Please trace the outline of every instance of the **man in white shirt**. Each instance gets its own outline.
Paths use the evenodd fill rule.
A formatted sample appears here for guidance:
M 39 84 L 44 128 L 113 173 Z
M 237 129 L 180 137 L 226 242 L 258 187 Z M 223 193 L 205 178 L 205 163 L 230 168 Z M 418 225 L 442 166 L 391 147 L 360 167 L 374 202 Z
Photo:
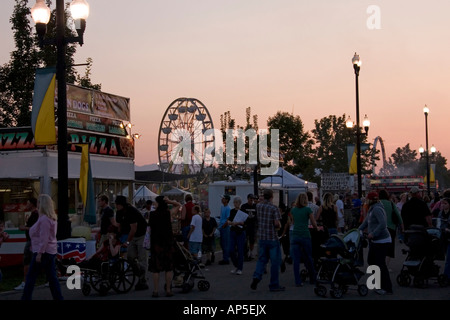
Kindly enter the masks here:
M 202 222 L 203 220 L 200 214 L 200 207 L 197 205 L 195 205 L 192 210 L 192 218 L 189 232 L 187 236 L 189 240 L 189 250 L 195 259 L 199 259 L 198 254 L 201 250 L 201 246 L 203 241 L 203 237 Z
M 338 232 L 343 233 L 345 232 L 345 225 L 344 212 L 344 208 L 343 195 L 340 195 L 336 194 L 335 196 L 337 209 L 338 211 Z

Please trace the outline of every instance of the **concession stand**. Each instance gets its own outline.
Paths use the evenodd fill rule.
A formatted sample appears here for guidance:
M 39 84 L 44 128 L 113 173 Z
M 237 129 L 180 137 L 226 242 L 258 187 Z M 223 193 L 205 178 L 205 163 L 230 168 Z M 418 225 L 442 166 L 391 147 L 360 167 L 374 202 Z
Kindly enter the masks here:
M 89 144 L 90 162 L 95 195 L 105 194 L 109 196 L 110 203 L 113 207 L 115 196 L 119 194 L 127 196 L 131 202 L 133 195 L 135 175 L 134 164 L 134 140 L 131 133 L 127 132 L 127 126 L 130 122 L 130 99 L 73 85 L 67 87 L 68 166 L 69 187 L 67 191 L 69 196 L 69 216 L 72 223 L 72 228 L 83 224 L 82 216 L 83 206 L 78 187 L 80 175 L 81 148 L 79 144 Z M 57 145 L 39 147 L 35 145 L 31 127 L 0 128 L 0 219 L 5 222 L 6 231 L 12 235 L 9 241 L 4 243 L 0 249 L 0 266 L 15 264 L 20 257 L 14 256 L 23 252 L 24 234 L 17 228 L 25 223 L 28 215 L 26 203 L 30 197 L 37 197 L 42 193 L 49 194 L 54 201 L 55 208 L 58 208 L 57 198 L 58 188 L 58 158 Z

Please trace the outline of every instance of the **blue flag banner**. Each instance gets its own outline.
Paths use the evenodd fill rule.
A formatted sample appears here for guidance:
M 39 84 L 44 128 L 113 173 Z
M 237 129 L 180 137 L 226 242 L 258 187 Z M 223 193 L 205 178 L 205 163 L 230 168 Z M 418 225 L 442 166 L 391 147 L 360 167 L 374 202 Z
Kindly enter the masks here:
M 84 221 L 90 224 L 96 224 L 96 209 L 95 200 L 94 185 L 92 176 L 92 172 L 89 153 L 89 144 L 81 144 L 76 146 L 82 147 L 80 169 L 79 190 L 81 195 L 82 200 L 84 209 Z
M 57 143 L 55 121 L 55 94 L 56 72 L 56 68 L 44 68 L 42 69 L 37 69 L 36 73 L 32 105 L 31 125 L 35 141 L 35 145 L 40 146 L 49 145 L 53 145 Z

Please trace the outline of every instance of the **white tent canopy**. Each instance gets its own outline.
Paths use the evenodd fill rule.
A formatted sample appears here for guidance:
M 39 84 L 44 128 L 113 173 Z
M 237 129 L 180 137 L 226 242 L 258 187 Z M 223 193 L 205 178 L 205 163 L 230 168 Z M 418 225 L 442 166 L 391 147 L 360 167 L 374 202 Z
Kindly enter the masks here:
M 144 185 L 142 185 L 136 190 L 134 195 L 134 199 L 138 200 L 142 199 L 155 201 L 154 200 L 159 195 L 153 192 Z
M 276 173 L 260 181 L 260 188 L 264 188 L 277 190 L 294 189 L 306 190 L 309 189 L 316 189 L 318 184 L 308 182 L 288 172 L 280 167 Z
M 166 191 L 161 194 L 164 196 L 183 196 L 189 194 L 193 194 L 191 193 L 177 188 L 173 188 L 170 190 Z
M 318 187 L 316 183 L 308 182 L 288 172 L 280 167 L 276 173 L 260 181 L 259 186 L 262 189 L 269 189 L 282 191 L 283 195 L 283 202 L 286 204 L 291 204 L 296 198 L 300 192 L 304 192 L 311 191 L 313 195 L 318 196 Z

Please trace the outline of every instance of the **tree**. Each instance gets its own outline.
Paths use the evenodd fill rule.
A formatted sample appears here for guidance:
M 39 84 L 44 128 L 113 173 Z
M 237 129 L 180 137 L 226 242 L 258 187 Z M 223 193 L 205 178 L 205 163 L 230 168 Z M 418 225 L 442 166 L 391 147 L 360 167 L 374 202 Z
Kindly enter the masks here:
M 37 68 L 56 65 L 56 51 L 55 46 L 49 45 L 39 49 L 37 36 L 35 36 L 34 28 L 30 24 L 30 10 L 28 7 L 28 0 L 15 0 L 16 2 L 10 21 L 12 27 L 15 45 L 15 49 L 11 54 L 11 60 L 0 67 L 0 127 L 23 126 L 30 126 L 31 122 L 31 117 L 32 97 L 34 86 L 35 73 Z M 76 44 L 67 45 L 66 58 L 67 67 L 66 78 L 67 83 L 76 84 L 99 90 L 102 86 L 93 84 L 90 82 L 90 72 L 92 64 L 92 59 L 88 61 L 88 67 L 84 76 L 80 77 L 75 69 L 74 62 L 74 56 L 76 52 Z M 55 33 L 56 17 L 54 9 L 47 27 L 46 39 L 54 37 Z M 66 27 L 66 36 L 75 36 L 74 31 Z M 66 17 L 70 16 L 69 11 L 66 9 Z M 47 0 L 47 4 L 51 6 L 51 1 Z
M 313 152 L 312 147 L 314 142 L 309 133 L 304 131 L 304 125 L 299 115 L 295 116 L 286 112 L 278 111 L 273 117 L 269 117 L 267 124 L 269 131 L 273 129 L 279 129 L 279 141 L 280 165 L 293 174 L 297 174 L 301 173 L 305 179 L 310 180 L 314 177 L 313 159 L 312 154 Z
M 346 117 L 345 115 L 338 117 L 331 115 L 315 121 L 315 126 L 312 133 L 316 143 L 315 154 L 316 160 L 315 166 L 325 172 L 348 172 L 348 161 L 342 161 L 347 158 L 347 145 L 354 143 L 354 136 L 348 132 L 348 130 L 345 124 Z
M 394 164 L 395 168 L 393 173 L 396 175 L 418 175 L 418 167 L 417 152 L 411 149 L 409 143 L 401 148 L 399 146 L 391 156 L 393 165 Z
M 34 86 L 34 77 L 35 71 L 39 64 L 38 55 L 35 40 L 31 34 L 32 30 L 29 23 L 30 10 L 27 6 L 27 0 L 16 0 L 16 4 L 10 20 L 12 24 L 13 35 L 16 48 L 11 54 L 11 60 L 0 68 L 0 90 L 1 94 L 0 115 L 0 126 L 2 127 L 31 125 L 31 116 L 32 94 Z
M 87 88 L 92 88 L 92 89 L 100 91 L 101 89 L 101 84 L 94 84 L 92 83 L 90 78 L 91 74 L 91 69 L 93 62 L 92 58 L 88 57 L 86 61 L 87 67 L 86 66 L 85 74 L 82 76 L 77 75 L 77 81 L 80 86 Z

